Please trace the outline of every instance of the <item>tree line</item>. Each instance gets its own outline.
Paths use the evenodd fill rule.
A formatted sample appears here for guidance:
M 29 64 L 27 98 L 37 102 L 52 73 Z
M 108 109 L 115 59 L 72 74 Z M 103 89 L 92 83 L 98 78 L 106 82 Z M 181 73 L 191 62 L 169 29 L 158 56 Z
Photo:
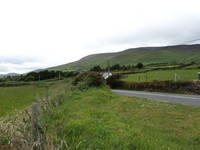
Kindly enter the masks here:
M 31 72 L 23 76 L 21 76 L 21 80 L 26 81 L 33 81 L 44 80 L 48 79 L 57 78 L 59 79 L 69 77 L 76 76 L 78 73 L 74 71 L 67 72 L 59 71 L 55 71 L 43 70 L 45 71 L 35 72 Z
M 35 81 L 51 79 L 55 78 L 59 79 L 76 76 L 77 75 L 80 73 L 76 71 L 70 71 L 66 72 L 62 71 L 57 71 L 51 70 L 53 71 L 48 70 L 44 70 L 42 71 L 35 72 L 35 71 L 27 73 L 28 74 L 24 74 L 17 76 L 12 76 L 14 77 L 9 76 L 5 78 L 0 78 L 0 82 L 3 81 Z M 97 65 L 91 68 L 89 71 L 101 72 L 109 70 L 112 71 L 121 70 L 125 71 L 126 70 L 130 70 L 141 69 L 145 66 L 141 63 L 136 64 L 138 65 L 124 65 L 116 64 L 109 66 L 105 68 L 100 67 L 102 66 Z
M 78 72 L 72 71 L 65 72 L 63 71 L 54 71 L 45 70 L 37 72 L 32 71 L 34 72 L 29 72 L 29 73 L 17 76 L 12 76 L 14 77 L 9 76 L 5 78 L 2 78 L 0 81 L 35 81 L 44 80 L 56 78 L 59 79 L 75 76 L 79 73 Z
M 125 65 L 115 64 L 107 67 L 105 68 L 100 67 L 102 66 L 97 65 L 91 68 L 90 71 L 94 71 L 99 72 L 106 71 L 111 70 L 109 71 L 123 70 L 123 71 L 130 70 L 140 69 L 144 68 L 144 65 L 141 63 L 136 64 L 138 65 Z

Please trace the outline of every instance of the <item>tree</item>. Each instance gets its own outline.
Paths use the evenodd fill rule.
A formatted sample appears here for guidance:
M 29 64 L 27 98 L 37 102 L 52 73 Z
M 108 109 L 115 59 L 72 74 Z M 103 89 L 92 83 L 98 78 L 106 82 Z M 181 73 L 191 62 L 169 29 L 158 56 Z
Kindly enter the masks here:
M 29 75 L 25 77 L 24 81 L 34 81 L 35 79 L 36 78 L 32 75 Z
M 98 65 L 96 66 L 94 66 L 94 67 L 90 69 L 90 71 L 101 72 L 102 70 L 102 68 Z
M 145 66 L 141 63 L 139 63 L 135 66 L 139 69 L 145 68 L 143 67 Z
M 116 65 L 112 65 L 110 69 L 111 70 L 120 70 L 121 68 L 122 67 L 118 64 L 114 64 Z

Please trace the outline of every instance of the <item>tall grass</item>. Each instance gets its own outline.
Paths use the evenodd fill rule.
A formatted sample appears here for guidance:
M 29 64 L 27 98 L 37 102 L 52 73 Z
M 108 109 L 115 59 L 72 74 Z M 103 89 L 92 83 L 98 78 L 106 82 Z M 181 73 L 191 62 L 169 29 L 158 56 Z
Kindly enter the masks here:
M 69 149 L 76 150 L 93 150 L 97 149 L 102 150 L 177 150 L 199 150 L 200 146 L 200 108 L 193 108 L 189 106 L 185 106 L 136 98 L 114 95 L 105 87 L 103 88 L 91 88 L 87 90 L 74 90 L 70 95 L 69 93 L 70 98 L 65 100 L 63 104 L 57 107 L 52 115 L 46 114 L 43 119 L 47 122 L 47 134 L 55 133 L 60 139 L 64 139 Z

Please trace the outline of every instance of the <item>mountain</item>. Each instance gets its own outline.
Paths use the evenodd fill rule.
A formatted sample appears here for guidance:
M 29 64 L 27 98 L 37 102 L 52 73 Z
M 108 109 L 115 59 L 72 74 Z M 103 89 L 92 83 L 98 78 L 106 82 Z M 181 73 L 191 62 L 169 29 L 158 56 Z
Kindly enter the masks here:
M 111 65 L 116 64 L 126 65 L 133 64 L 134 65 L 141 61 L 143 64 L 162 63 L 186 63 L 195 62 L 200 63 L 200 44 L 196 44 L 194 45 L 177 45 L 173 46 L 157 47 L 149 47 L 131 48 L 120 52 L 110 53 L 105 53 L 90 55 L 83 58 L 77 61 L 70 63 L 50 68 L 48 69 L 53 70 L 82 70 L 89 69 L 95 65 L 99 65 L 103 67 L 106 67 L 108 60 Z
M 10 73 L 6 74 L 0 74 L 0 78 L 11 76 L 11 77 L 20 75 L 21 74 L 13 73 Z

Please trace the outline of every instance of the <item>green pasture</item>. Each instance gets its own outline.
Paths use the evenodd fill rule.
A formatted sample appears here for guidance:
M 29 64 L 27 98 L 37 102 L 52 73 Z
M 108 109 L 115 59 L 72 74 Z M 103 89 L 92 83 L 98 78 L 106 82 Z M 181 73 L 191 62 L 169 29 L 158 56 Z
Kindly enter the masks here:
M 160 81 L 171 80 L 182 81 L 186 81 L 197 80 L 198 76 L 197 75 L 198 72 L 200 72 L 200 69 L 189 69 L 187 70 L 165 70 L 153 71 L 145 73 L 141 73 L 125 75 L 122 80 L 124 81 L 137 82 L 153 81 L 156 80 Z
M 40 124 L 43 128 L 45 136 L 50 137 L 53 144 L 62 147 L 61 150 L 122 150 L 200 150 L 200 108 L 169 103 L 132 97 L 120 96 L 112 93 L 105 85 L 97 88 L 89 88 L 87 89 L 75 87 L 71 85 L 72 79 L 52 82 L 48 92 L 50 97 L 54 99 L 62 99 L 62 104 L 52 108 L 40 116 Z M 7 87 L 0 87 L 0 116 L 4 116 L 8 114 L 12 114 L 14 111 L 28 107 L 35 99 L 36 95 L 43 95 L 47 90 L 46 86 L 26 85 L 27 86 Z M 62 93 L 62 96 L 57 97 L 58 93 Z
M 0 117 L 1 117 L 8 114 L 12 113 L 16 110 L 19 110 L 24 108 L 28 106 L 34 101 L 36 100 L 36 96 L 40 96 L 42 94 L 46 91 L 46 88 L 36 86 L 32 86 L 28 85 L 30 86 L 23 86 L 5 87 L 0 87 Z

